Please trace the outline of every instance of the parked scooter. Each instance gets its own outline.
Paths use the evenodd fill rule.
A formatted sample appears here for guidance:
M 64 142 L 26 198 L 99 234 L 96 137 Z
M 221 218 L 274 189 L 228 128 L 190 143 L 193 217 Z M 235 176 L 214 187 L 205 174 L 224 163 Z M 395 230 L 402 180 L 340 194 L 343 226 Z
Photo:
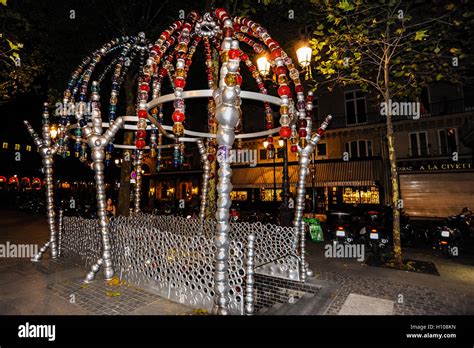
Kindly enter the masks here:
M 364 226 L 360 229 L 360 237 L 361 241 L 365 242 L 367 246 L 372 252 L 376 260 L 380 260 L 381 256 L 381 252 L 388 246 L 390 241 L 389 234 L 385 226 L 385 222 L 382 213 L 375 211 L 369 211 L 366 215 Z
M 471 236 L 472 224 L 472 212 L 463 210 L 461 214 L 446 218 L 441 225 L 437 226 L 435 232 L 435 236 L 434 249 L 440 250 L 443 254 L 450 258 L 459 256 L 464 247 L 466 240 Z
M 330 238 L 332 238 L 333 243 L 350 244 L 354 243 L 354 229 L 352 216 L 350 214 L 343 212 L 337 211 L 329 214 L 327 220 L 327 232 Z
M 459 256 L 462 245 L 462 238 L 461 233 L 459 229 L 455 227 L 449 227 L 448 224 L 443 224 L 442 226 L 438 226 L 436 230 L 435 244 L 435 248 L 442 252 L 442 254 L 450 258 Z

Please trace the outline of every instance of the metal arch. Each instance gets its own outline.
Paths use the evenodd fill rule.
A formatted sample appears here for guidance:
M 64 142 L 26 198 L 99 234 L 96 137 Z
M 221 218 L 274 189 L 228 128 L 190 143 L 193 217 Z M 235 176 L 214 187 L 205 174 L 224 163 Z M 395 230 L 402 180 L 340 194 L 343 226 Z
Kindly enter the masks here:
M 240 91 L 240 97 L 244 99 L 248 99 L 265 102 L 280 106 L 281 104 L 281 100 L 280 98 L 261 93 L 246 91 Z M 197 98 L 206 97 L 212 97 L 213 90 L 209 89 L 199 90 L 184 91 L 182 94 L 182 98 L 185 99 Z M 168 102 L 174 101 L 175 97 L 174 93 L 164 95 L 154 99 L 147 103 L 147 108 L 150 109 L 160 104 Z

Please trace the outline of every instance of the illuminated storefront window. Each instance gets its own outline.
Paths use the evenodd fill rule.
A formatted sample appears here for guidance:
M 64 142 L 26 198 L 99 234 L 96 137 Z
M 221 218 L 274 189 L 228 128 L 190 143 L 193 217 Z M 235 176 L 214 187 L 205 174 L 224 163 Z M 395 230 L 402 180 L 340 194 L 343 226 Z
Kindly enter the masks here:
M 380 202 L 379 192 L 376 186 L 369 187 L 343 187 L 343 202 L 346 204 L 379 204 Z
M 248 192 L 246 191 L 232 191 L 231 194 L 231 199 L 234 201 L 247 201 L 248 197 Z
M 337 196 L 337 187 L 332 187 L 332 193 L 331 198 L 332 196 L 332 201 L 331 203 L 335 205 L 339 204 L 338 203 Z
M 274 190 L 272 189 L 268 189 L 262 188 L 260 192 L 260 200 L 263 201 L 273 201 L 273 196 Z M 277 189 L 276 191 L 276 195 L 277 201 L 282 201 L 282 197 L 283 193 L 282 189 Z

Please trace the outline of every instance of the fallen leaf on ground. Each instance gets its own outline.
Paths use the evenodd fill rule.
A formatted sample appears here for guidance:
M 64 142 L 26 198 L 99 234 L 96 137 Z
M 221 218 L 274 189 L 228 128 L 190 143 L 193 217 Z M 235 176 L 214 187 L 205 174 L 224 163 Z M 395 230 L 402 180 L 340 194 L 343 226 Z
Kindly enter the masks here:
M 121 295 L 121 293 L 119 292 L 107 291 L 106 294 L 108 297 L 116 297 Z

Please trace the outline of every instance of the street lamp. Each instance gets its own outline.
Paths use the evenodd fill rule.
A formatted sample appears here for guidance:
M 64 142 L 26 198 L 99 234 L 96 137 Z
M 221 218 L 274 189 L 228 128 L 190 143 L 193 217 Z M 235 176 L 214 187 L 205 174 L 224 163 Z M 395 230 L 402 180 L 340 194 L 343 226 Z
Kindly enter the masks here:
M 266 77 L 270 72 L 271 65 L 270 64 L 266 56 L 263 56 L 257 59 L 257 67 L 259 72 L 262 77 Z
M 305 68 L 309 66 L 311 62 L 312 50 L 309 46 L 303 46 L 296 50 L 296 53 L 298 61 L 298 62 L 301 66 L 301 67 Z
M 299 64 L 305 71 L 305 80 L 312 78 L 311 73 L 310 63 L 311 64 L 312 49 L 308 46 L 305 45 L 296 50 L 297 58 Z

